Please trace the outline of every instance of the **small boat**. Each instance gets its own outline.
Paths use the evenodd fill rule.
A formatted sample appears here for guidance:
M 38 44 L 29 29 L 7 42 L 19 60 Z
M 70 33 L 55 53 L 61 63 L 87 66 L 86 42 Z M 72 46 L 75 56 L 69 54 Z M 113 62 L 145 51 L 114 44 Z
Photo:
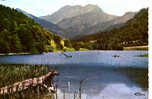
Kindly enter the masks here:
M 63 52 L 62 53 L 63 55 L 68 58 L 72 58 L 72 55 L 68 55 Z
M 111 57 L 117 58 L 121 56 L 118 55 L 114 55 Z
M 145 96 L 145 94 L 138 92 L 137 92 L 133 95 L 140 96 Z

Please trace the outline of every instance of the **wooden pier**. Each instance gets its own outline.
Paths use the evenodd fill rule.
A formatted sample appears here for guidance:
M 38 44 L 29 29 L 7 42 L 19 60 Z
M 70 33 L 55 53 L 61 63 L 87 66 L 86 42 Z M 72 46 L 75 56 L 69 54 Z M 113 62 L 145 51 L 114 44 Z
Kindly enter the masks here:
M 59 74 L 56 72 L 51 72 L 47 73 L 47 74 L 40 77 L 35 78 L 31 78 L 23 81 L 14 83 L 15 84 L 10 85 L 0 88 L 0 96 L 6 95 L 7 94 L 11 94 L 24 91 L 28 90 L 29 88 L 35 90 L 34 88 L 36 88 L 38 86 L 40 88 L 46 89 L 50 92 L 55 92 L 55 89 L 53 85 L 53 80 L 54 76 L 56 76 Z

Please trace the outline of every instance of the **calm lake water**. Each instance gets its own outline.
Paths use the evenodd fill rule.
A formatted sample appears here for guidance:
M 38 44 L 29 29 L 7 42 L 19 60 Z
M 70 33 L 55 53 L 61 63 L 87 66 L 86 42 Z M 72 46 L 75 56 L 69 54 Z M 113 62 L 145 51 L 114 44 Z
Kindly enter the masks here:
M 148 58 L 144 57 L 139 57 L 137 56 L 142 55 L 148 53 L 147 51 L 88 51 L 90 52 L 87 51 L 83 52 L 66 52 L 67 55 L 72 56 L 72 58 L 67 58 L 66 56 L 59 52 L 60 53 L 49 53 L 33 55 L 29 55 L 13 56 L 1 56 L 0 59 L 0 63 L 15 64 L 42 64 L 59 65 L 71 65 L 82 64 L 85 66 L 90 66 L 94 65 L 103 66 L 118 66 L 122 67 L 126 66 L 141 67 L 147 67 L 148 63 Z M 111 57 L 114 55 L 118 55 L 120 56 L 119 58 Z
M 78 99 L 78 94 L 80 86 L 80 82 L 83 81 L 81 91 L 82 89 L 82 99 L 146 99 L 148 91 L 147 87 L 148 79 L 146 78 L 148 66 L 148 58 L 146 57 L 137 57 L 140 55 L 148 53 L 147 51 L 88 51 L 90 52 L 87 51 L 83 52 L 67 52 L 66 55 L 71 56 L 73 57 L 70 58 L 65 56 L 64 54 L 60 53 L 48 53 L 36 55 L 32 55 L 12 56 L 1 56 L 0 59 L 0 63 L 11 64 L 47 64 L 54 65 L 52 68 L 59 72 L 60 74 L 59 76 L 55 78 L 55 80 L 58 85 L 58 99 L 63 99 L 65 92 L 65 99 Z M 141 93 L 145 95 L 135 95 L 135 93 Z M 113 55 L 117 55 L 120 57 L 113 57 Z

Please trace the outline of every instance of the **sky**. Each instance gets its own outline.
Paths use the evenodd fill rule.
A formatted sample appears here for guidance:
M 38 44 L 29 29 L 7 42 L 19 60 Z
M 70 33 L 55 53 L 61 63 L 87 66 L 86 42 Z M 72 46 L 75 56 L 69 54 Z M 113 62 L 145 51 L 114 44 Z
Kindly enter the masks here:
M 0 4 L 1 4 L 14 8 L 19 8 L 23 10 L 36 16 L 41 16 L 50 15 L 61 8 L 62 7 L 68 5 L 80 5 L 84 6 L 88 4 L 94 4 L 99 6 L 104 12 L 115 15 L 121 16 L 125 13 L 129 11 L 139 11 L 140 9 L 148 7 L 148 2 L 151 0 L 4 0 L 0 0 Z

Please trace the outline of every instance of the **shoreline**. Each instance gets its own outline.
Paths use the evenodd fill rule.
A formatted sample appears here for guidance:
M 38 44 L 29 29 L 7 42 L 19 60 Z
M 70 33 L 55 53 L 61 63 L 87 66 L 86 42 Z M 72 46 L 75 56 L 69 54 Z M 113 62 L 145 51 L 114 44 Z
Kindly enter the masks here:
M 64 51 L 67 52 L 79 52 L 92 51 L 141 51 L 139 50 L 144 51 L 148 51 L 148 45 L 144 46 L 137 46 L 127 47 L 123 47 L 123 50 L 86 50 L 80 51 L 82 50 L 78 51 Z M 25 53 L 27 52 L 19 53 L 0 53 L 0 56 L 11 56 L 24 55 L 28 55 L 39 54 L 52 53 L 65 52 L 63 51 L 58 51 L 56 52 L 49 52 L 35 53 L 27 53 L 29 52 Z
M 123 47 L 123 50 L 147 50 L 148 52 L 148 45 L 144 45 L 146 46 L 135 46 L 127 47 Z
M 0 56 L 9 56 L 22 55 L 32 55 L 32 53 L 0 53 Z

